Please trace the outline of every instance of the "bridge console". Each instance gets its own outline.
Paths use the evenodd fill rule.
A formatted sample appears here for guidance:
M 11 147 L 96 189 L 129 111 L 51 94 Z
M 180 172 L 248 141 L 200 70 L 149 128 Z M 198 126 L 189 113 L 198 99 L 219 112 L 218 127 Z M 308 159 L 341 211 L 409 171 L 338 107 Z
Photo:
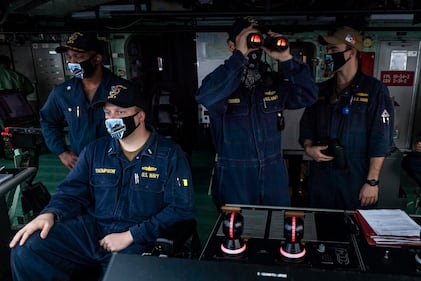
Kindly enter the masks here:
M 421 279 L 421 248 L 417 246 L 405 247 L 381 247 L 368 244 L 352 212 L 334 210 L 285 208 L 237 205 L 227 207 L 219 216 L 200 255 L 199 260 L 120 254 L 113 254 L 103 281 L 132 280 L 162 280 L 187 281 L 191 280 L 214 281 L 282 280 L 295 281 L 315 280 L 368 281 L 416 281 Z M 421 217 L 412 217 L 420 225 Z
M 396 277 L 421 278 L 421 266 L 420 261 L 421 247 L 413 246 L 394 246 L 386 247 L 369 245 L 351 211 L 346 211 L 319 209 L 304 209 L 250 206 L 239 206 L 228 206 L 219 217 L 199 259 L 201 260 L 248 265 L 260 265 L 292 268 L 299 271 L 314 270 L 329 271 L 337 271 L 355 275 L 358 279 L 363 273 L 394 275 Z M 224 246 L 231 240 L 230 233 L 243 233 L 234 239 L 242 242 L 237 249 L 226 251 Z M 241 224 L 229 223 L 229 218 L 241 216 Z M 412 217 L 420 225 L 421 217 Z M 227 232 L 227 226 L 234 229 Z M 240 232 L 236 227 L 242 228 Z

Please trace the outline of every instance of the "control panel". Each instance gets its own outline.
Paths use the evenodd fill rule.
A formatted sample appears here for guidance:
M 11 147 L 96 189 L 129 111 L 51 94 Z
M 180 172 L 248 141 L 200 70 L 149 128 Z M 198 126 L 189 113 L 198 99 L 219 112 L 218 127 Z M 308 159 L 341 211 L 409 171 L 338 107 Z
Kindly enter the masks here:
M 359 274 L 365 272 L 372 274 L 377 273 L 382 274 L 421 278 L 421 249 L 417 247 L 381 247 L 368 245 L 356 221 L 353 216 L 353 212 L 316 209 L 300 210 L 293 208 L 286 209 L 265 207 L 243 206 L 227 207 L 220 215 L 208 240 L 200 256 L 200 260 L 236 263 L 247 265 L 253 264 L 297 268 L 309 269 L 346 272 Z

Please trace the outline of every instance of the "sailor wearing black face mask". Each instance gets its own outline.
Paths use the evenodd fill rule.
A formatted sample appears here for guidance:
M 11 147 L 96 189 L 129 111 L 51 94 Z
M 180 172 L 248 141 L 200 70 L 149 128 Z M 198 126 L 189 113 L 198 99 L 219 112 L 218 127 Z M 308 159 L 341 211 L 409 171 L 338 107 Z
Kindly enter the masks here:
M 105 116 L 106 120 L 120 120 L 128 127 L 127 119 L 135 124 L 136 129 L 132 130 L 127 128 L 122 138 L 115 139 L 108 136 L 93 141 L 82 150 L 76 165 L 63 181 L 58 186 L 48 205 L 41 214 L 18 231 L 9 244 L 11 248 L 11 264 L 14 281 L 43 280 L 71 280 L 72 273 L 94 266 L 100 268 L 103 276 L 113 253 L 120 253 L 138 255 L 151 251 L 157 238 L 176 233 L 175 226 L 188 225 L 194 221 L 195 215 L 194 191 L 189 161 L 181 147 L 170 139 L 161 136 L 150 126 L 146 125 L 146 98 L 139 88 L 127 81 L 124 83 L 111 85 L 109 94 L 95 105 Z M 99 275 L 95 280 L 102 280 Z M 190 230 L 181 229 L 185 232 Z
M 128 116 L 108 116 L 106 108 L 103 109 L 106 113 L 106 117 L 110 117 L 105 120 L 105 125 L 109 134 L 115 139 L 121 139 L 125 138 L 133 133 L 137 128 L 140 124 L 140 122 L 136 122 L 136 116 L 138 115 L 139 111 Z M 116 85 L 111 87 L 109 95 L 107 99 L 108 103 L 124 108 L 127 107 L 126 104 L 129 104 L 130 99 L 125 99 L 120 97 L 117 99 L 116 97 L 122 92 L 128 91 L 127 86 L 123 85 Z M 132 102 L 133 106 L 143 109 L 145 103 L 138 103 Z M 124 111 L 119 108 L 118 113 L 122 113 Z
M 104 47 L 94 34 L 79 32 L 75 32 L 68 37 L 65 45 L 56 48 L 56 53 L 64 53 L 68 62 L 68 68 L 74 77 L 57 86 L 53 89 L 44 105 L 40 111 L 40 122 L 44 138 L 49 149 L 58 156 L 63 164 L 70 169 L 75 165 L 78 156 L 85 145 L 100 137 L 107 135 L 107 131 L 104 127 L 104 114 L 100 108 L 93 108 L 92 104 L 106 97 L 111 86 L 125 80 L 116 76 L 103 66 L 104 51 Z M 68 123 L 68 136 L 70 147 L 67 146 L 63 133 L 63 123 Z
M 245 88 L 251 89 L 260 83 L 262 78 L 262 71 L 261 67 L 260 67 L 262 63 L 261 58 L 262 54 L 262 50 L 259 49 L 249 53 L 247 59 L 248 57 L 248 63 L 247 68 L 244 69 L 244 72 L 242 77 L 241 78 L 241 82 L 247 87 Z
M 349 55 L 346 59 L 345 57 L 347 52 L 351 51 L 351 48 L 347 47 L 344 51 L 335 52 L 331 53 L 327 53 L 325 56 L 325 62 L 327 69 L 327 73 L 333 74 L 337 71 L 352 58 Z M 328 52 L 332 52 L 332 48 L 330 48 Z
M 309 199 L 310 207 L 354 210 L 358 208 L 370 208 L 375 207 L 378 200 L 379 178 L 384 159 L 391 149 L 393 132 L 393 106 L 387 87 L 378 80 L 361 72 L 359 65 L 359 53 L 363 48 L 361 35 L 355 30 L 349 27 L 341 27 L 332 34 L 319 37 L 320 44 L 327 46 L 326 62 L 329 76 L 334 75 L 329 79 L 319 84 L 319 98 L 318 102 L 305 110 L 300 122 L 300 142 L 303 146 L 306 154 L 314 160 L 310 163 L 309 186 Z M 340 157 L 326 153 L 336 148 L 341 151 Z M 335 147 L 330 147 L 334 139 L 336 143 Z
M 93 54 L 91 57 L 79 63 L 76 63 L 68 62 L 68 67 L 70 71 L 74 76 L 74 77 L 82 79 L 92 77 L 94 74 L 96 69 L 98 68 L 99 64 L 95 64 L 95 60 L 93 60 L 97 54 Z
M 217 159 L 213 181 L 212 194 L 214 202 L 217 207 L 227 204 L 243 204 L 288 206 L 290 202 L 287 171 L 282 155 L 281 139 L 280 112 L 285 109 L 294 109 L 308 106 L 315 102 L 317 97 L 317 88 L 307 65 L 293 58 L 289 50 L 274 50 L 263 47 L 248 47 L 247 40 L 250 34 L 260 32 L 258 21 L 250 17 L 238 18 L 229 30 L 228 47 L 233 52 L 231 56 L 204 79 L 195 99 L 207 108 L 210 118 L 210 127 L 217 154 Z M 264 63 L 261 59 L 262 52 L 272 59 L 277 61 L 286 79 L 282 79 L 280 74 L 274 71 L 271 76 L 271 83 L 266 83 L 261 71 L 261 67 Z M 267 36 L 278 36 L 273 32 L 267 32 Z
M 120 118 L 116 118 L 106 119 L 105 122 L 106 127 L 108 132 L 111 136 L 112 138 L 117 139 L 122 139 L 126 137 L 132 133 L 139 125 L 139 124 L 135 125 L 134 117 L 139 113 L 134 113 L 134 114 L 126 117 Z

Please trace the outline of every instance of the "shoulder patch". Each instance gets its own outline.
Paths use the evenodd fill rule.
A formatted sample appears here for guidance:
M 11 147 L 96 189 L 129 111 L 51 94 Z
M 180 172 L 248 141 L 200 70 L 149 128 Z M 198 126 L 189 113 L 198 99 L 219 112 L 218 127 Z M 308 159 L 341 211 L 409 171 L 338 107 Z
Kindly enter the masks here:
M 389 124 L 390 115 L 388 111 L 385 108 L 381 115 L 382 121 L 385 124 Z

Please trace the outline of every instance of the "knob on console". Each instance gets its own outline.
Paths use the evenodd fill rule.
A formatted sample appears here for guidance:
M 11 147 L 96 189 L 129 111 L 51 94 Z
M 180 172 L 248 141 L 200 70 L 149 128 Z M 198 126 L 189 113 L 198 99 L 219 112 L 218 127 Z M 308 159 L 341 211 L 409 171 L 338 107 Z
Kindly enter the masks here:
M 304 231 L 304 227 L 303 218 L 295 216 L 285 217 L 284 226 L 284 234 L 286 241 L 280 248 L 281 257 L 286 261 L 291 262 L 300 262 L 304 259 L 306 251 L 301 243 L 301 239 L 303 238 Z
M 240 256 L 244 253 L 246 249 L 246 245 L 241 237 L 242 233 L 243 233 L 244 221 L 243 217 L 240 213 L 236 212 L 228 212 L 230 213 L 225 213 L 224 218 L 222 224 L 223 231 L 225 238 L 221 246 L 221 250 L 223 254 L 230 255 L 236 255 Z

